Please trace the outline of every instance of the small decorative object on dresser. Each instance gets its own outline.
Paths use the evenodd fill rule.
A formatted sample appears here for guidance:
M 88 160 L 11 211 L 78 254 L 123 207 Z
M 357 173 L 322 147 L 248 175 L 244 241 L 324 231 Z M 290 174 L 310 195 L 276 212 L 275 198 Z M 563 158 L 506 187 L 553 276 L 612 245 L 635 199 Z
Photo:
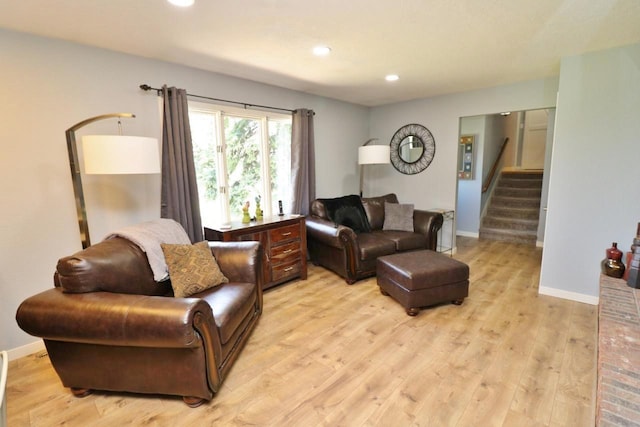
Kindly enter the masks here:
M 299 215 L 284 215 L 280 216 L 264 217 L 262 221 L 249 224 L 237 222 L 214 227 L 204 227 L 205 239 L 209 241 L 260 241 L 263 248 L 263 256 L 262 265 L 264 281 L 263 289 L 267 289 L 289 280 L 296 278 L 307 279 L 307 244 L 305 218 Z
M 263 212 L 261 208 L 261 198 L 262 197 L 258 196 L 256 197 L 255 198 L 256 204 L 255 217 L 257 221 L 261 221 L 263 218 Z
M 618 278 L 620 278 L 624 275 L 625 267 L 621 260 L 622 256 L 622 252 L 617 248 L 617 243 L 613 241 L 612 247 L 606 250 L 606 258 L 603 262 L 603 267 L 604 273 L 608 276 Z
M 251 219 L 249 213 L 249 208 L 250 204 L 249 201 L 246 201 L 242 208 L 243 213 L 242 222 L 243 224 L 247 224 L 250 223 Z
M 629 264 L 629 272 L 627 280 L 628 285 L 633 288 L 640 289 L 640 276 L 639 272 L 640 264 L 640 246 L 636 246 L 632 255 L 631 260 Z
M 637 226 L 636 235 L 631 246 L 630 251 L 626 253 L 627 268 L 623 277 L 629 286 L 637 289 L 640 288 L 640 277 L 639 273 L 640 261 L 640 221 Z

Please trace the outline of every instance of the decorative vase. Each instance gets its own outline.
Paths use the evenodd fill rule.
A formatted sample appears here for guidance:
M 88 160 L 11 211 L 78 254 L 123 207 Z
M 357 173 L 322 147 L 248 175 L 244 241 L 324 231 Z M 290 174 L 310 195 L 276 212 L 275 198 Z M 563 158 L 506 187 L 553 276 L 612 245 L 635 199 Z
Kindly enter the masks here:
M 251 219 L 248 210 L 243 210 L 243 212 L 242 223 L 246 224 L 250 223 Z
M 261 208 L 259 202 L 256 207 L 255 214 L 256 220 L 262 220 L 263 218 L 263 212 Z
M 623 254 L 617 247 L 617 243 L 613 241 L 612 247 L 606 250 L 606 258 L 603 262 L 603 267 L 604 273 L 608 276 L 618 278 L 620 278 L 624 275 L 625 267 L 621 260 Z

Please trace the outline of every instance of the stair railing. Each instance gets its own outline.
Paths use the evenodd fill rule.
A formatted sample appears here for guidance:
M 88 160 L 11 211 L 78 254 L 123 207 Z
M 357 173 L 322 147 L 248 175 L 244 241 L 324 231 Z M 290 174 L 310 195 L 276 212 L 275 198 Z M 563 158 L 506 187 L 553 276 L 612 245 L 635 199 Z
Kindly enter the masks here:
M 502 145 L 498 155 L 489 173 L 485 179 L 483 183 L 482 189 L 482 193 L 484 193 L 490 188 L 491 184 L 494 179 L 497 169 L 506 147 L 509 140 L 507 136 Z

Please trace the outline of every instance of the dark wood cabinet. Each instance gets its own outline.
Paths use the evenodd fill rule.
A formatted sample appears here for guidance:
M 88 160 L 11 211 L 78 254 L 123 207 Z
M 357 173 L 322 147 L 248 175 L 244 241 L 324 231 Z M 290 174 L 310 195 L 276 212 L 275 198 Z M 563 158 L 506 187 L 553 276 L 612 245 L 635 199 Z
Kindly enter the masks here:
M 265 289 L 295 278 L 307 279 L 307 249 L 305 220 L 303 216 L 287 215 L 283 216 L 276 216 L 247 224 L 239 222 L 232 222 L 229 227 L 204 227 L 205 240 L 230 241 L 258 241 L 262 243 L 264 254 L 263 264 L 264 288 Z

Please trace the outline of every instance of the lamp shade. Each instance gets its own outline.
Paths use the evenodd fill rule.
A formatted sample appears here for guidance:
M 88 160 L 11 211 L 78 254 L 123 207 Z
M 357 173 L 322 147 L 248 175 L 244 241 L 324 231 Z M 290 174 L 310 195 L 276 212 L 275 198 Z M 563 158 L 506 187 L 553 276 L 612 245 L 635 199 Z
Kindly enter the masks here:
M 360 146 L 358 150 L 358 164 L 362 165 L 367 164 L 386 164 L 390 163 L 390 147 L 387 145 L 369 145 L 365 146 Z
M 159 149 L 157 139 L 145 137 L 114 135 L 87 135 L 82 138 L 84 165 L 86 174 L 155 174 L 160 173 Z

